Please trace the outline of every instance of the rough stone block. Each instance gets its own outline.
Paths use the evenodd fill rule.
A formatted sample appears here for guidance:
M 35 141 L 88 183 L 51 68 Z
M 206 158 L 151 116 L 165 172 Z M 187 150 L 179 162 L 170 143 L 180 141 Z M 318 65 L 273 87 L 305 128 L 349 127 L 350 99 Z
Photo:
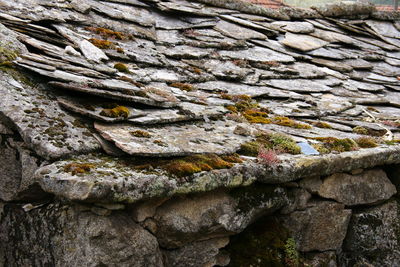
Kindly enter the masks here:
M 35 185 L 33 175 L 41 161 L 35 157 L 32 152 L 25 148 L 22 142 L 17 142 L 10 138 L 8 138 L 0 143 L 0 199 L 7 201 L 26 199 L 34 199 L 41 198 L 46 195 L 39 187 Z
M 55 203 L 25 212 L 18 204 L 6 204 L 0 226 L 0 251 L 4 251 L 4 266 L 141 266 L 163 266 L 162 258 L 156 238 L 133 221 L 128 214 L 121 212 L 115 212 L 110 216 L 98 216 L 78 206 L 68 206 Z
M 388 199 L 396 193 L 396 188 L 390 181 L 383 170 L 379 169 L 371 169 L 357 175 L 352 175 L 341 173 L 333 174 L 324 180 L 318 192 L 321 197 L 333 199 L 348 206 L 377 203 Z
M 338 250 L 341 246 L 346 234 L 348 224 L 351 214 L 351 210 L 344 209 L 344 205 L 329 201 L 320 201 L 314 203 L 314 206 L 303 211 L 296 211 L 288 215 L 281 217 L 281 222 L 291 233 L 296 241 L 299 251 L 305 252 L 316 251 Z
M 206 194 L 191 196 L 183 198 L 175 198 L 168 201 L 158 208 L 154 220 L 156 224 L 155 233 L 161 246 L 165 248 L 177 248 L 194 241 L 226 236 L 241 232 L 250 224 L 263 215 L 270 214 L 277 210 L 287 203 L 287 198 L 286 193 L 283 188 L 264 185 L 260 184 L 255 185 L 247 188 L 236 189 L 228 193 L 222 191 L 212 192 Z
M 175 250 L 165 251 L 163 252 L 166 257 L 166 266 L 185 267 L 210 266 L 226 266 L 226 260 L 221 261 L 221 257 L 220 249 L 224 247 L 230 242 L 228 237 L 223 238 L 218 238 L 204 241 L 200 242 L 196 242 Z
M 343 247 L 344 252 L 341 257 L 340 262 L 341 266 L 400 266 L 400 239 L 399 234 L 400 224 L 399 217 L 400 213 L 399 204 L 395 201 L 391 201 L 387 203 L 379 206 L 361 210 L 354 212 L 350 221 L 348 233 L 344 242 Z

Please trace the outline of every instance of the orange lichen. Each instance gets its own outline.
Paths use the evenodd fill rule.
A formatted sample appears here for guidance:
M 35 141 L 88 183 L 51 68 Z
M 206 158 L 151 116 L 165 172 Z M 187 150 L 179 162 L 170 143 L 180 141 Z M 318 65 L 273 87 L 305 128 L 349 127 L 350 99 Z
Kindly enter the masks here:
M 195 90 L 194 86 L 190 84 L 186 83 L 181 83 L 177 82 L 175 83 L 171 83 L 170 86 L 178 88 L 182 90 L 190 92 L 191 91 Z
M 124 33 L 103 28 L 90 27 L 86 27 L 85 29 L 100 35 L 104 38 L 110 38 L 114 39 L 123 40 L 127 38 L 127 37 Z
M 316 122 L 312 122 L 312 125 L 319 128 L 325 128 L 330 129 L 333 127 L 328 123 L 320 121 Z
M 192 72 L 194 72 L 194 73 L 199 75 L 202 74 L 202 70 L 201 69 L 196 67 L 192 67 Z
M 119 47 L 115 49 L 117 50 L 116 51 L 119 53 L 124 53 L 124 49 L 120 47 Z
M 128 108 L 123 106 L 117 106 L 113 108 L 106 108 L 101 111 L 100 114 L 107 117 L 116 118 L 122 117 L 123 118 L 128 118 L 130 112 Z
M 247 60 L 239 59 L 234 59 L 236 60 L 232 60 L 232 63 L 237 66 L 240 67 L 244 67 L 242 68 L 249 66 L 249 62 Z
M 129 133 L 133 136 L 143 138 L 150 138 L 151 136 L 152 135 L 148 132 L 143 130 L 134 130 L 136 131 L 132 131 Z
M 71 172 L 72 175 L 81 174 L 86 173 L 92 171 L 90 170 L 96 166 L 94 164 L 84 163 L 69 163 L 63 167 L 64 172 Z
M 92 44 L 101 49 L 113 49 L 115 48 L 115 44 L 112 42 L 107 40 L 103 40 L 92 38 L 88 40 L 92 43 Z
M 312 128 L 311 126 L 307 124 L 299 123 L 287 117 L 279 116 L 277 116 L 272 119 L 272 123 L 283 126 L 285 126 L 300 129 L 308 129 Z

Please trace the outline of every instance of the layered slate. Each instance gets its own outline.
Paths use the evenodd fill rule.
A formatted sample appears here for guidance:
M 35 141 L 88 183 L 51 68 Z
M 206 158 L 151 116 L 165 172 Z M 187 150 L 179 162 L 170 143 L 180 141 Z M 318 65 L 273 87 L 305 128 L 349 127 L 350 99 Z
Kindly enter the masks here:
M 150 158 L 216 154 L 223 155 L 238 152 L 244 144 L 266 133 L 279 133 L 288 135 L 303 147 L 318 146 L 331 138 L 350 139 L 371 139 L 383 149 L 398 144 L 400 127 L 400 30 L 396 14 L 376 12 L 372 5 L 346 3 L 309 10 L 287 8 L 275 11 L 237 1 L 159 1 L 155 0 L 115 1 L 69 1 L 53 0 L 39 1 L 5 0 L 0 7 L 1 36 L 12 36 L 11 42 L 20 45 L 20 50 L 14 47 L 12 56 L 3 58 L 5 44 L 0 39 L 1 68 L 5 71 L 0 80 L 0 89 L 4 104 L 0 106 L 0 117 L 11 121 L 27 145 L 40 156 L 49 160 L 58 160 L 102 150 L 113 156 Z M 15 74 L 22 72 L 36 79 L 22 82 Z M 51 172 L 45 180 L 57 179 L 58 173 Z M 244 99 L 248 105 L 246 110 L 237 110 Z M 69 172 L 64 174 L 69 177 L 80 180 Z M 257 114 L 262 117 L 254 119 L 248 114 Z M 354 148 L 352 153 L 361 153 Z

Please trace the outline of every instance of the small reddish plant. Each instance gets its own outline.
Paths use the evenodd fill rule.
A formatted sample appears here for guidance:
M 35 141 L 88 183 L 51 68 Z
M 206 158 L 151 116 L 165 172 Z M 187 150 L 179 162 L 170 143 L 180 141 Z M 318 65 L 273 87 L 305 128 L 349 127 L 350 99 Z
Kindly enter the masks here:
M 257 158 L 259 162 L 265 165 L 270 166 L 274 166 L 281 162 L 280 161 L 277 155 L 278 155 L 276 150 L 272 149 L 268 149 L 261 147 L 259 150 Z

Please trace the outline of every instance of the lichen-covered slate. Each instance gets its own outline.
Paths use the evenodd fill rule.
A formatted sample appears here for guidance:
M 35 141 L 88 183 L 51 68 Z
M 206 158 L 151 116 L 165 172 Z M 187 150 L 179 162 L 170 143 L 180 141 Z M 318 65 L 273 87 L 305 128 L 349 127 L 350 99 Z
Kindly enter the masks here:
M 236 124 L 229 121 L 218 121 L 216 122 L 183 124 L 149 127 L 138 127 L 129 124 L 107 125 L 108 124 L 95 123 L 95 128 L 105 139 L 115 142 L 116 146 L 131 155 L 150 156 L 156 157 L 175 156 L 181 156 L 193 154 L 211 153 L 220 154 L 227 154 L 236 152 L 244 142 L 248 141 L 252 138 L 234 134 Z
M 305 155 L 281 155 L 283 167 L 262 172 L 265 168 L 256 162 L 246 163 L 237 166 L 257 166 L 242 170 L 252 180 L 287 182 L 305 174 L 340 172 L 352 167 L 398 162 L 400 123 L 400 30 L 397 14 L 377 12 L 371 4 L 343 2 L 307 10 L 292 8 L 273 10 L 236 0 L 172 0 L 168 1 L 144 0 L 65 1 L 61 0 L 3 0 L 0 5 L 0 93 L 3 98 L 0 105 L 0 120 L 19 133 L 30 150 L 45 159 L 58 160 L 103 149 L 107 154 L 130 157 L 134 155 L 157 157 L 166 157 L 196 154 L 224 154 L 237 152 L 243 143 L 254 140 L 259 131 L 277 132 L 289 135 L 296 141 L 316 146 L 321 145 L 321 137 L 372 140 L 380 147 L 372 149 L 358 148 L 351 151 L 319 156 Z M 46 179 L 38 172 L 42 187 L 52 193 L 74 199 L 88 200 L 90 198 L 63 193 L 79 191 L 79 179 L 94 181 L 94 176 L 64 174 L 54 174 Z M 187 193 L 243 184 L 226 182 L 231 178 L 214 176 L 215 184 L 199 188 L 188 182 Z M 159 191 L 130 197 L 132 192 L 121 183 L 117 182 L 126 199 L 139 199 L 159 196 Z M 147 176 L 136 176 L 136 171 L 129 177 L 135 177 L 134 187 L 143 190 Z M 169 183 L 159 182 L 166 195 L 183 191 L 178 187 L 168 192 Z M 298 156 L 310 169 L 301 170 Z M 109 189 L 111 179 L 99 183 Z M 248 114 L 261 114 L 262 119 L 253 119 Z M 243 136 L 234 133 L 239 125 L 243 126 L 241 132 Z M 295 119 L 286 123 L 276 123 L 280 120 Z M 293 122 L 308 129 L 297 128 Z M 35 77 L 31 82 L 26 76 Z

